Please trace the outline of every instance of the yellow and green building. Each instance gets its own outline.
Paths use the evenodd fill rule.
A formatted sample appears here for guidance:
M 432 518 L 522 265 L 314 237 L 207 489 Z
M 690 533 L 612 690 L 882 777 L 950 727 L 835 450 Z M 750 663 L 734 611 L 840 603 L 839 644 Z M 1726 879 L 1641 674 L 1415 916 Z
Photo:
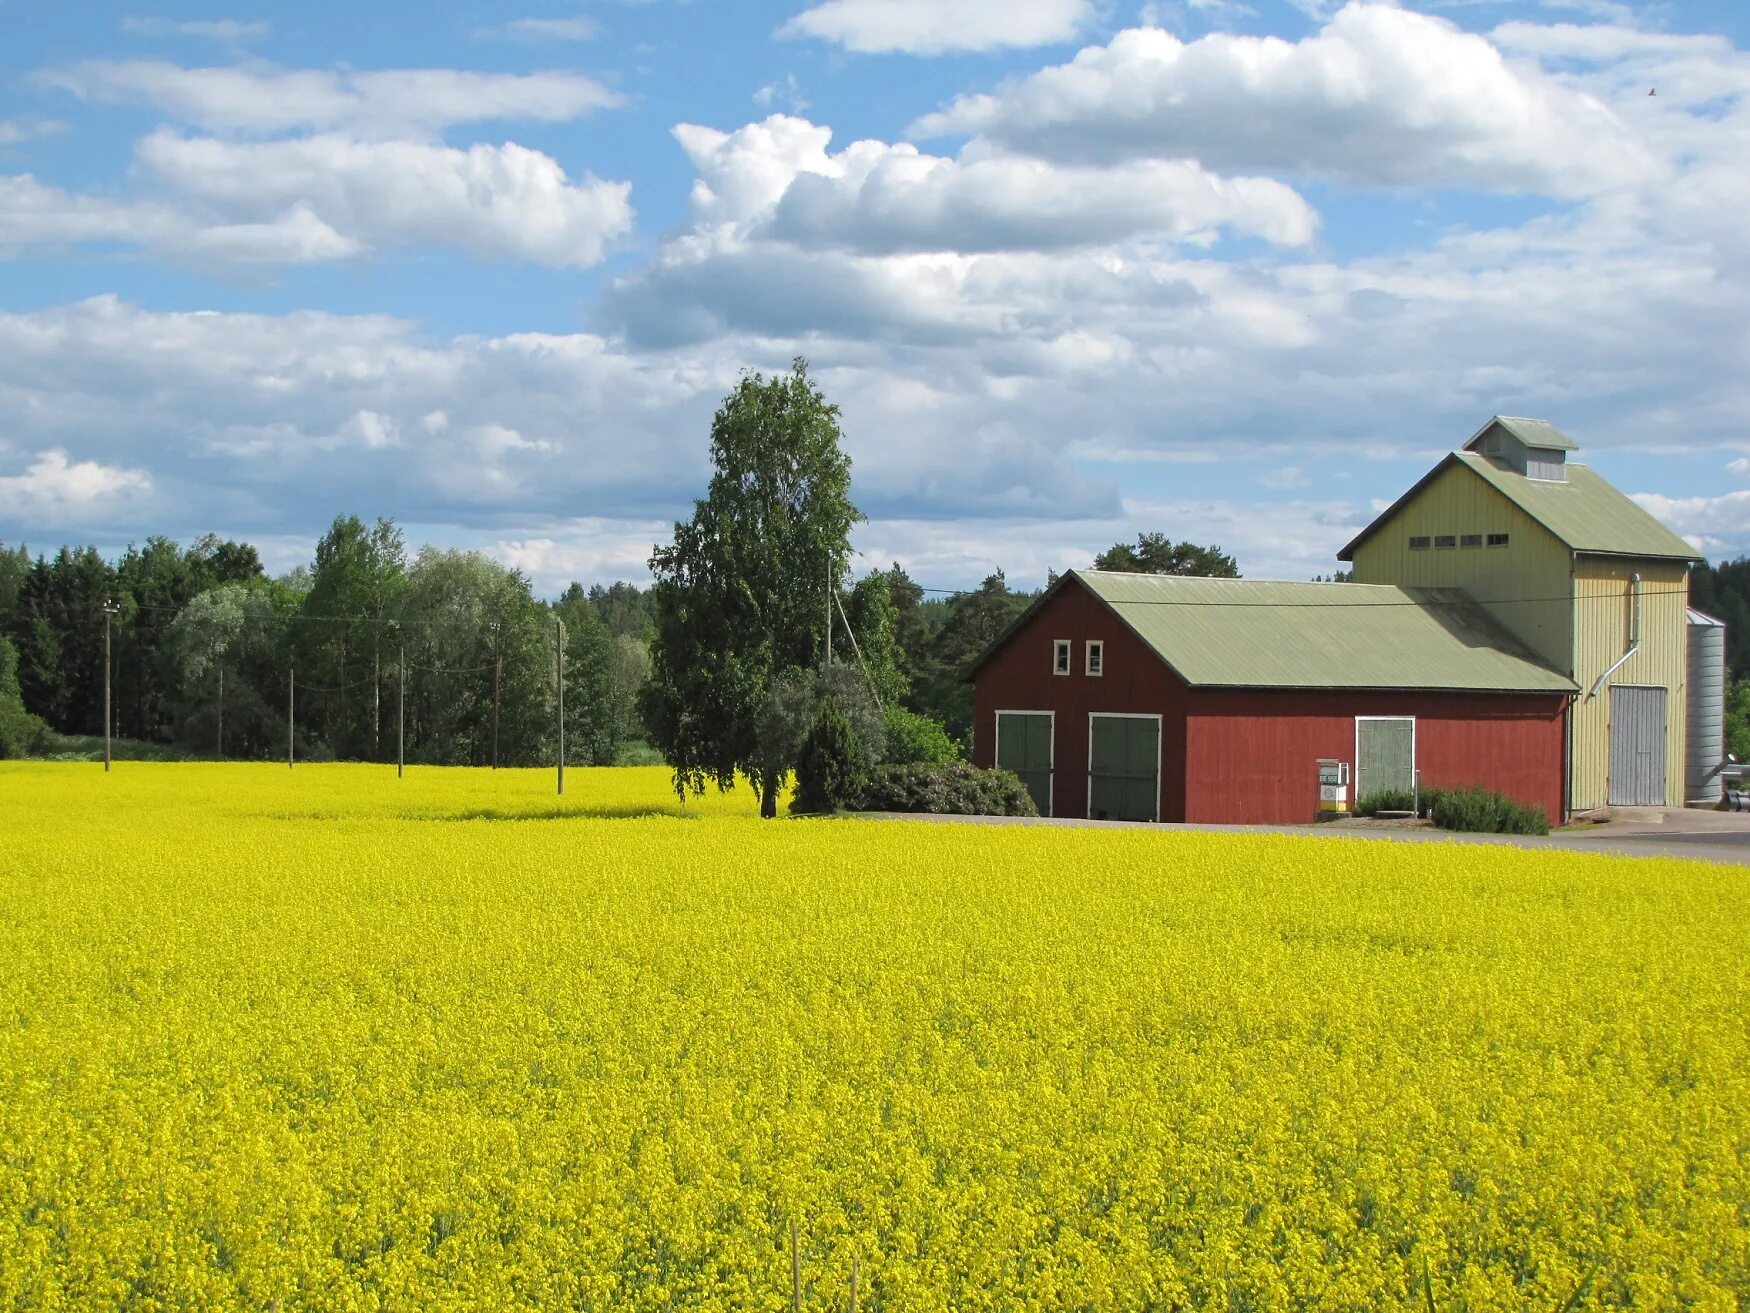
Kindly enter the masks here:
M 1545 420 L 1495 416 L 1460 451 L 1449 454 L 1338 554 L 1353 567 L 1355 582 L 1464 590 L 1545 663 L 1578 685 L 1568 720 L 1568 809 L 1583 813 L 1606 806 L 1684 806 L 1689 569 L 1700 558 L 1693 548 L 1591 468 L 1572 459 L 1578 445 Z

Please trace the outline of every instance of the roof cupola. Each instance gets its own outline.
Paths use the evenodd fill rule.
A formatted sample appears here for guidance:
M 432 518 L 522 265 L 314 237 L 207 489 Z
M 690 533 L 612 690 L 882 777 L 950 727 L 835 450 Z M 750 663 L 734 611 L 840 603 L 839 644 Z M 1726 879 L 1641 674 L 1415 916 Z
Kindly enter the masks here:
M 1529 418 L 1496 416 L 1466 443 L 1465 449 L 1487 457 L 1501 466 L 1530 479 L 1547 482 L 1566 482 L 1566 454 L 1578 450 L 1576 443 L 1547 421 Z

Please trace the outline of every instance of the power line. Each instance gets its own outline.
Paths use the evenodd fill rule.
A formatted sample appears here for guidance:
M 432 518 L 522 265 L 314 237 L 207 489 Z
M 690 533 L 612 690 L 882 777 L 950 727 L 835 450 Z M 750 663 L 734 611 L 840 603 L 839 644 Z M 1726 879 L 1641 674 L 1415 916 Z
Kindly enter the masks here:
M 1434 606 L 1491 606 L 1559 602 L 1607 602 L 1621 605 L 1625 595 L 1611 594 L 1584 595 L 1566 594 L 1536 597 L 1482 598 L 1467 594 L 1461 598 L 1286 601 L 1262 600 L 1257 601 L 1189 598 L 1126 598 L 1116 600 L 1114 604 L 1125 606 L 1177 606 L 1230 609 L 1258 608 L 1268 610 L 1405 607 L 1424 609 Z M 956 597 L 978 596 L 982 590 L 921 588 L 920 592 Z M 1687 588 L 1643 588 L 1642 597 L 1690 595 Z M 991 596 L 1037 600 L 1043 593 L 1010 593 Z M 1191 576 L 1150 576 L 1138 574 L 1137 578 L 1165 577 L 1186 579 Z M 1330 584 L 1334 588 L 1348 588 L 1350 584 Z M 1246 583 L 1242 580 L 1220 580 L 1229 583 Z M 1449 587 L 1442 591 L 1463 591 Z M 1279 583 L 1283 581 L 1251 581 Z

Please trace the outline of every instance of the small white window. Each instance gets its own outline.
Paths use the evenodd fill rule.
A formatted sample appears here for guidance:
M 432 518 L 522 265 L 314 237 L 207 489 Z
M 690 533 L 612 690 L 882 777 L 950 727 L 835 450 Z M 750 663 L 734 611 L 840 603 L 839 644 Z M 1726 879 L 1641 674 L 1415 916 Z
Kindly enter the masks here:
M 1086 674 L 1090 676 L 1100 676 L 1103 672 L 1103 640 L 1088 640 L 1086 647 Z
M 1053 670 L 1056 675 L 1068 676 L 1071 672 L 1072 650 L 1072 640 L 1054 640 L 1054 647 Z

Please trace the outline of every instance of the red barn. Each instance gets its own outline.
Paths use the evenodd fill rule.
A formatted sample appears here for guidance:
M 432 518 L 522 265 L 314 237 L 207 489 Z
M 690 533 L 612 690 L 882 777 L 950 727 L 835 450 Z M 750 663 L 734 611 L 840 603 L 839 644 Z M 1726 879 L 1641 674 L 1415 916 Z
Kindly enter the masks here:
M 1206 579 L 1073 570 L 1062 577 L 987 650 L 967 676 L 975 684 L 974 761 L 1013 769 L 1025 779 L 1043 815 L 1211 823 L 1302 823 L 1318 818 L 1320 759 L 1349 763 L 1352 800 L 1382 788 L 1486 786 L 1543 811 L 1554 824 L 1563 820 L 1565 723 L 1575 684 L 1540 661 L 1461 589 Z

